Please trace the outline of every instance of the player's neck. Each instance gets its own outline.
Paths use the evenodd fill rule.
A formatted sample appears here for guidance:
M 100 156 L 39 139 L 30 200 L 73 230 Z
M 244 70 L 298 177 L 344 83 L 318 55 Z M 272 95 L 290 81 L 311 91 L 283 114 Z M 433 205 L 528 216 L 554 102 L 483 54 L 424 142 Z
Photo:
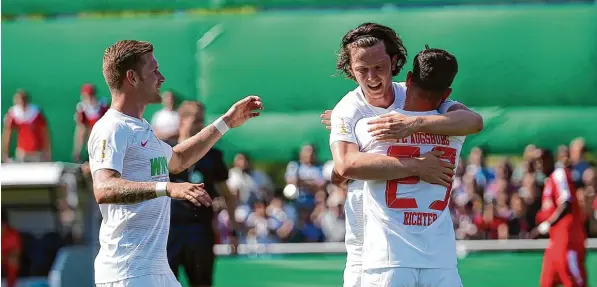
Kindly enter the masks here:
M 126 115 L 140 119 L 143 119 L 143 114 L 146 107 L 145 103 L 141 104 L 133 98 L 126 98 L 123 94 L 117 93 L 112 93 L 112 101 L 111 108 L 120 112 Z
M 403 110 L 408 111 L 419 112 L 423 112 L 435 110 L 438 108 L 438 102 L 429 100 L 429 98 L 415 92 L 407 93 L 407 94 Z

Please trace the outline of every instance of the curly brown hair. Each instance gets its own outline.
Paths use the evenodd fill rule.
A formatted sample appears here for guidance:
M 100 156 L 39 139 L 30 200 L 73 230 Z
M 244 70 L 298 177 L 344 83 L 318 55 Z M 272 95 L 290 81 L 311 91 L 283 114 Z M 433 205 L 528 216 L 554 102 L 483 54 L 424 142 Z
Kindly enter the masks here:
M 407 60 L 407 51 L 402 41 L 397 33 L 393 29 L 386 26 L 375 23 L 363 23 L 356 28 L 351 30 L 344 35 L 339 52 L 337 62 L 337 68 L 340 73 L 344 73 L 347 78 L 356 80 L 350 68 L 351 59 L 350 58 L 350 50 L 352 47 L 367 48 L 371 47 L 381 42 L 385 44 L 387 54 L 392 58 L 396 56 L 396 63 L 392 70 L 392 76 L 398 75 Z

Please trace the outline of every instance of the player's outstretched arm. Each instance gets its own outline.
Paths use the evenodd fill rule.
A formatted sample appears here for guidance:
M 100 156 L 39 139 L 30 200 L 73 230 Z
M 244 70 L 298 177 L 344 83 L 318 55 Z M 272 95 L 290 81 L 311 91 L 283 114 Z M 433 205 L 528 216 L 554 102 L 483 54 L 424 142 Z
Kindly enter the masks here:
M 438 115 L 426 116 L 422 117 L 419 124 L 418 129 L 419 132 L 425 132 L 435 134 L 439 134 L 451 136 L 464 136 L 479 133 L 483 128 L 484 122 L 481 115 L 468 109 L 465 105 L 458 103 L 454 103 L 447 111 L 447 113 Z
M 255 96 L 249 96 L 234 104 L 228 111 L 228 112 L 195 135 L 180 143 L 173 148 L 173 153 L 172 158 L 168 164 L 168 168 L 171 173 L 178 173 L 186 169 L 191 165 L 196 162 L 204 156 L 222 136 L 228 129 L 237 127 L 243 124 L 249 119 L 260 115 L 260 110 L 263 110 L 263 106 L 259 97 Z
M 407 137 L 418 132 L 422 132 L 452 136 L 464 136 L 480 132 L 483 128 L 483 119 L 479 114 L 472 111 L 460 103 L 456 103 L 449 108 L 447 113 L 438 115 L 418 116 L 407 116 L 399 114 L 386 114 L 369 122 L 370 127 L 369 131 L 378 141 L 390 141 Z
M 120 173 L 111 169 L 101 169 L 94 172 L 93 180 L 93 188 L 95 198 L 98 204 L 105 204 L 109 203 L 116 204 L 131 204 L 153 199 L 161 195 L 165 195 L 177 199 L 186 199 L 199 206 L 202 205 L 211 206 L 211 199 L 208 194 L 203 188 L 203 184 L 152 182 L 134 182 L 120 178 Z
M 390 180 L 412 176 L 418 176 L 424 181 L 449 187 L 452 181 L 454 165 L 448 162 L 438 159 L 443 152 L 435 151 L 423 155 L 419 158 L 400 159 L 384 155 L 371 153 L 364 153 L 360 152 L 356 144 L 342 141 L 337 141 L 332 144 L 332 153 L 336 171 L 341 177 L 359 180 Z

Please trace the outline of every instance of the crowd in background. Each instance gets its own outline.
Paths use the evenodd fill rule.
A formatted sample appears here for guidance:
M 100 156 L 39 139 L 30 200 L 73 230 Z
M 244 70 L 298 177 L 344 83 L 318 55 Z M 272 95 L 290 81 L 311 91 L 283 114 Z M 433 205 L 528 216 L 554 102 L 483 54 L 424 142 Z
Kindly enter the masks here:
M 334 186 L 330 181 L 332 162 L 323 163 L 318 161 L 314 146 L 306 145 L 301 147 L 296 161 L 288 162 L 285 173 L 285 186 L 274 186 L 274 182 L 267 173 L 254 168 L 250 158 L 245 154 L 240 153 L 236 155 L 229 171 L 228 187 L 236 196 L 239 205 L 233 215 L 228 214 L 223 200 L 215 199 L 214 209 L 216 213 L 214 227 L 220 235 L 218 242 L 227 242 L 232 217 L 243 226 L 241 242 L 275 243 L 280 242 L 343 242 L 345 232 L 343 207 L 348 186 Z M 487 166 L 487 154 L 482 148 L 476 147 L 467 155 L 462 156 L 456 171 L 450 206 L 457 239 L 503 239 L 526 238 L 529 231 L 536 225 L 535 216 L 541 205 L 541 194 L 543 182 L 548 175 L 542 173 L 537 159 L 542 151 L 530 144 L 525 150 L 521 159 L 503 157 L 493 166 Z M 31 162 L 51 160 L 51 145 L 46 121 L 41 108 L 31 103 L 26 91 L 18 90 L 14 97 L 14 105 L 5 116 L 2 158 L 4 162 L 10 161 Z M 597 210 L 595 166 L 585 158 L 586 150 L 583 139 L 578 138 L 567 145 L 560 146 L 556 153 L 559 166 L 571 167 L 577 189 L 577 196 L 586 216 L 588 236 L 597 237 Z M 81 87 L 81 101 L 73 109 L 77 126 L 73 141 L 73 161 L 85 162 L 81 158 L 86 137 L 92 126 L 108 109 L 107 101 L 98 98 L 92 85 L 86 84 Z M 163 108 L 154 114 L 151 120 L 152 127 L 160 139 L 167 140 L 177 136 L 180 121 L 176 106 L 176 96 L 169 91 L 163 94 Z M 14 159 L 8 159 L 8 144 L 13 131 L 18 132 L 17 147 Z

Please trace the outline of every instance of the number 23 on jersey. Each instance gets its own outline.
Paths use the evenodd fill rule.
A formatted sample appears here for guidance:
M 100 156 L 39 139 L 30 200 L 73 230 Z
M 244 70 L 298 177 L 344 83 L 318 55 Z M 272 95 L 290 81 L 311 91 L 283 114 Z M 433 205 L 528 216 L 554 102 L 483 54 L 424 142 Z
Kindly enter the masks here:
M 415 198 L 398 198 L 399 188 L 399 184 L 416 184 L 420 182 L 420 178 L 416 176 L 409 177 L 387 181 L 386 186 L 386 203 L 389 208 L 400 209 L 406 209 L 419 208 Z M 391 146 L 388 150 L 388 155 L 397 158 L 409 158 L 420 157 L 420 147 L 414 146 Z M 450 198 L 451 186 L 447 188 L 443 201 L 439 199 L 432 202 L 428 207 L 433 210 L 442 211 L 446 208 Z M 457 150 L 449 147 L 440 147 L 436 146 L 431 151 L 443 151 L 444 153 L 440 158 L 445 160 L 449 160 L 452 164 L 455 164 Z

